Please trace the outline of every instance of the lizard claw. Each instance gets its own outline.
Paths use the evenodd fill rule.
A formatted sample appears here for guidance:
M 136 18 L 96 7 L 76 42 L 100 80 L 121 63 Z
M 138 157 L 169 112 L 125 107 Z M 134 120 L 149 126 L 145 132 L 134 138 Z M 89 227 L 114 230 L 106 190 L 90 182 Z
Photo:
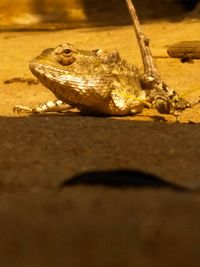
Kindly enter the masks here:
M 16 113 L 22 113 L 20 112 L 31 113 L 32 112 L 32 108 L 30 108 L 26 106 L 20 105 L 15 105 L 13 108 L 13 112 Z

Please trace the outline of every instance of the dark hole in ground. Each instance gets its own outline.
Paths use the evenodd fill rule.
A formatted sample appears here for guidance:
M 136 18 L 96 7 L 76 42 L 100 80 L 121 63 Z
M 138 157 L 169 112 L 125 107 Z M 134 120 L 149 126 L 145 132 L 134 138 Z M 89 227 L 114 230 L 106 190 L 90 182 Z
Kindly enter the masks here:
M 101 185 L 113 187 L 127 187 L 131 186 L 138 187 L 162 187 L 171 186 L 172 188 L 181 189 L 181 187 L 164 180 L 161 178 L 155 175 L 145 172 L 137 170 L 131 170 L 119 169 L 117 170 L 112 170 L 98 171 L 88 172 L 82 173 L 71 178 L 63 181 L 60 186 L 63 187 L 68 186 L 72 186 L 81 184 L 90 185 Z

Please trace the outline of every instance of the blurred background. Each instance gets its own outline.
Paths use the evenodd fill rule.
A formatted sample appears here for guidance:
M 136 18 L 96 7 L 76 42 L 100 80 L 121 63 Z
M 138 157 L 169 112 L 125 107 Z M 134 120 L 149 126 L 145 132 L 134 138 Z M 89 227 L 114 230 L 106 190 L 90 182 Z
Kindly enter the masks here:
M 39 27 L 47 28 L 56 23 L 60 25 L 60 27 L 68 27 L 70 28 L 82 26 L 103 25 L 123 25 L 130 24 L 130 18 L 129 18 L 126 5 L 125 0 L 47 0 L 18 0 L 16 5 L 16 0 L 1 0 L 0 5 L 0 25 L 1 29 L 20 27 L 36 28 Z M 146 20 L 164 19 L 175 20 L 180 20 L 186 16 L 190 16 L 194 18 L 200 17 L 200 0 L 195 0 L 133 0 L 142 23 Z

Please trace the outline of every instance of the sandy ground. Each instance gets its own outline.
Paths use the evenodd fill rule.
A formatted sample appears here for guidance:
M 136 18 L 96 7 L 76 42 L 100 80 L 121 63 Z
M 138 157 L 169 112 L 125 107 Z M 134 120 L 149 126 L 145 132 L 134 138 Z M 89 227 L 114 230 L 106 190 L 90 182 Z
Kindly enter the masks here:
M 29 78 L 33 77 L 28 68 L 28 61 L 45 49 L 66 41 L 84 49 L 101 48 L 110 50 L 118 49 L 123 58 L 141 67 L 141 60 L 131 26 L 122 27 L 112 27 L 90 28 L 49 32 L 8 32 L 0 33 L 1 82 L 0 87 L 0 134 L 1 138 L 0 149 L 1 154 L 0 161 L 0 266 L 7 267 L 15 266 L 42 267 L 68 266 L 72 267 L 85 266 L 153 266 L 199 266 L 200 230 L 200 197 L 198 191 L 200 184 L 199 152 L 200 142 L 200 104 L 181 113 L 181 123 L 176 123 L 173 115 L 162 116 L 153 110 L 145 110 L 141 115 L 119 118 L 99 118 L 84 116 L 76 112 L 63 115 L 53 114 L 41 116 L 32 116 L 14 114 L 11 109 L 17 104 L 34 105 L 54 99 L 52 93 L 41 85 L 29 85 L 25 83 L 4 84 L 5 80 L 17 77 Z M 143 25 L 143 29 L 151 40 L 151 47 L 163 79 L 189 100 L 194 99 L 200 95 L 200 61 L 196 61 L 192 64 L 182 64 L 179 60 L 168 58 L 166 51 L 168 45 L 181 40 L 200 40 L 200 21 L 186 21 L 171 23 L 163 21 Z M 179 191 L 172 187 L 153 188 L 129 186 L 122 188 L 82 185 L 60 189 L 59 184 L 77 174 L 88 171 L 120 169 L 118 168 L 145 171 L 188 190 Z

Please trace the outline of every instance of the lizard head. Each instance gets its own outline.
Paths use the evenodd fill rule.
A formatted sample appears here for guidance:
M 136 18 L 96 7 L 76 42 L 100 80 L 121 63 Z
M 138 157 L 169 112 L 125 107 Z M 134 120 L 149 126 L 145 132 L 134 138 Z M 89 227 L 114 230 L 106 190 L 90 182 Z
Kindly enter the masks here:
M 105 79 L 103 78 L 108 75 L 112 69 L 110 65 L 113 60 L 113 55 L 111 59 L 111 57 L 114 53 L 109 53 L 103 50 L 98 49 L 94 50 L 84 50 L 76 49 L 73 45 L 66 43 L 59 45 L 55 48 L 49 48 L 44 50 L 41 54 L 30 61 L 29 67 L 32 72 L 44 86 L 51 90 L 57 97 L 65 101 L 69 99 L 72 95 L 79 94 L 90 88 L 95 88 L 98 90 L 103 87 L 101 85 Z M 114 59 L 116 62 L 120 57 L 118 53 L 115 53 Z M 62 96 L 65 94 L 65 97 Z
M 31 61 L 29 66 L 34 75 L 38 77 L 38 76 L 47 74 L 53 71 L 58 74 L 59 73 L 63 73 L 67 74 L 71 73 L 82 74 L 82 75 L 87 74 L 94 74 L 106 70 L 106 64 L 109 71 L 110 69 L 108 65 L 119 62 L 121 59 L 119 54 L 117 51 L 110 53 L 100 49 L 90 50 L 91 51 L 76 49 L 73 45 L 66 43 L 60 45 L 55 48 L 50 48 L 46 49 L 38 56 Z

